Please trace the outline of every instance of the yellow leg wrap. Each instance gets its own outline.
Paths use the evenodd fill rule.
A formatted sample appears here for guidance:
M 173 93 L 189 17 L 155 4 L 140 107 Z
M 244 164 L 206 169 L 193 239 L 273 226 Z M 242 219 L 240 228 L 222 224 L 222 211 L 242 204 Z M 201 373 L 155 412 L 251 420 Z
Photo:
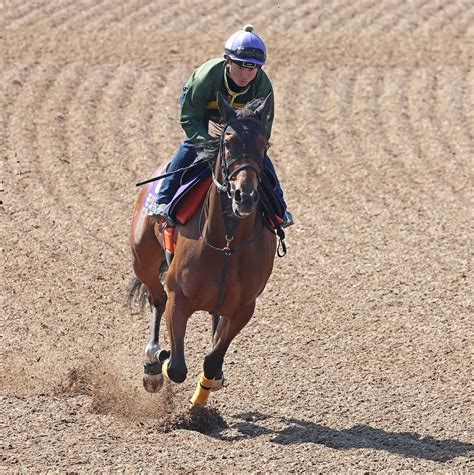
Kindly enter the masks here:
M 170 379 L 168 375 L 168 371 L 169 359 L 167 359 L 163 362 L 162 367 L 162 373 L 168 380 Z
M 195 391 L 191 399 L 190 398 L 190 403 L 191 407 L 198 405 L 198 406 L 202 406 L 206 405 L 207 401 L 214 379 L 209 379 L 204 376 L 204 374 L 201 374 L 200 379 L 198 383 Z

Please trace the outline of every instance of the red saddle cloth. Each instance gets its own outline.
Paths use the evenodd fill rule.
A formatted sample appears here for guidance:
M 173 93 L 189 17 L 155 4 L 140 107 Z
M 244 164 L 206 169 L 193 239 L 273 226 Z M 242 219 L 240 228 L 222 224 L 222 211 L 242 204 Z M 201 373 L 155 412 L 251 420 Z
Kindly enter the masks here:
M 190 190 L 189 194 L 184 197 L 179 204 L 179 207 L 176 213 L 176 220 L 179 224 L 184 225 L 191 220 L 191 219 L 200 207 L 212 183 L 212 178 L 209 176 L 204 179 Z M 174 253 L 174 234 L 175 226 L 164 225 L 163 230 L 163 234 L 165 249 L 167 252 L 167 261 L 168 259 L 168 254 L 170 255 L 169 264 Z
M 176 214 L 176 218 L 178 222 L 184 225 L 192 218 L 197 211 L 201 205 L 210 187 L 212 182 L 212 177 L 208 176 L 197 185 L 191 191 L 184 199 L 180 204 L 179 208 Z

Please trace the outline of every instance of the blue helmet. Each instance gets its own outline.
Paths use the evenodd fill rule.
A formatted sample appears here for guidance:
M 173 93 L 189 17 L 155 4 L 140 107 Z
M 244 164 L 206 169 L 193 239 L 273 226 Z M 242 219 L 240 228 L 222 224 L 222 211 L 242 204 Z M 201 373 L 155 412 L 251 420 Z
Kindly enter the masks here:
M 229 58 L 235 61 L 241 61 L 258 65 L 262 65 L 265 64 L 266 58 L 266 48 L 262 39 L 253 32 L 254 27 L 251 25 L 245 25 L 243 29 L 231 35 L 226 41 L 224 49 L 224 57 Z

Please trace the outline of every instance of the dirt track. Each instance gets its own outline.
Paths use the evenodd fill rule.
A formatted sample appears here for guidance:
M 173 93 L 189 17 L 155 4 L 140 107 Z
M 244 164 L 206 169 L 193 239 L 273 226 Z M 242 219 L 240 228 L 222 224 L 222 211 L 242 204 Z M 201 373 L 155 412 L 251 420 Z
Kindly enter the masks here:
M 1 342 L 1 471 L 94 470 L 303 472 L 308 471 L 474 471 L 472 422 L 472 198 L 474 142 L 474 4 L 468 0 L 374 0 L 225 2 L 172 2 L 144 0 L 31 0 L 0 1 L 0 151 L 2 160 L 3 292 Z M 126 287 L 132 276 L 128 246 L 129 221 L 136 193 L 133 185 L 173 152 L 183 136 L 178 125 L 178 97 L 184 80 L 203 60 L 220 55 L 225 37 L 250 21 L 268 42 L 268 73 L 273 81 L 277 103 L 271 153 L 297 224 L 288 231 L 289 256 L 277 260 L 271 281 L 259 301 L 255 317 L 230 348 L 225 365 L 228 388 L 212 396 L 210 411 L 194 418 L 186 416 L 186 403 L 196 383 L 210 335 L 210 321 L 205 313 L 193 316 L 187 334 L 188 381 L 156 395 L 145 394 L 141 386 L 143 349 L 148 336 L 149 314 L 130 313 L 124 306 Z

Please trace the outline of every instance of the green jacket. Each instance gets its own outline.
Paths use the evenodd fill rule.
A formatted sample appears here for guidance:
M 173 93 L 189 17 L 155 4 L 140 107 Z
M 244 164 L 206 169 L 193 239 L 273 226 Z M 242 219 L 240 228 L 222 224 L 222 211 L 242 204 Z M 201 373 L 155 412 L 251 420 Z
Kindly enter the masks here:
M 225 58 L 216 58 L 205 63 L 195 70 L 184 86 L 181 101 L 182 105 L 180 121 L 188 139 L 195 143 L 209 140 L 208 125 L 209 121 L 219 122 L 220 116 L 217 101 L 217 92 L 219 91 L 226 96 L 234 109 L 242 108 L 253 99 L 264 97 L 273 91 L 271 83 L 265 72 L 261 68 L 249 86 L 240 93 L 235 93 L 227 88 L 224 80 L 225 70 Z M 274 109 L 273 102 L 269 113 L 267 129 L 268 136 L 270 136 L 273 121 Z

